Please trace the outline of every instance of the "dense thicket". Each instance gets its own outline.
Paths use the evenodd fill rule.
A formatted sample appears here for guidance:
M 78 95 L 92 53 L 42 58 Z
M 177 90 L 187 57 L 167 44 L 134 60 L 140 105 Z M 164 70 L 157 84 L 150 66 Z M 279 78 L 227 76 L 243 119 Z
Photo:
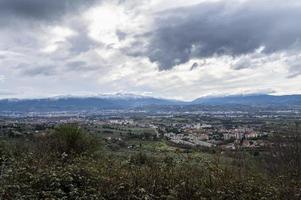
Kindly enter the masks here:
M 188 156 L 179 155 L 180 159 L 175 156 L 157 157 L 141 152 L 127 156 L 113 155 L 102 150 L 101 145 L 96 137 L 83 132 L 76 126 L 65 125 L 44 136 L 1 141 L 0 146 L 0 199 L 115 199 L 181 199 L 185 200 L 204 199 L 301 199 L 301 181 L 293 169 L 291 173 L 285 173 L 281 170 L 272 171 L 268 167 L 275 163 L 280 166 L 277 155 L 272 159 L 268 160 L 266 165 L 259 165 L 249 171 L 248 163 L 240 164 L 240 160 L 236 160 L 233 165 L 227 165 L 220 163 L 219 155 L 215 155 L 216 159 L 209 160 L 203 159 L 194 159 Z M 301 154 L 294 152 L 297 157 L 292 157 L 290 162 L 295 163 Z M 274 147 L 288 148 L 286 145 L 279 144 Z M 283 154 L 291 155 L 289 151 L 283 151 Z

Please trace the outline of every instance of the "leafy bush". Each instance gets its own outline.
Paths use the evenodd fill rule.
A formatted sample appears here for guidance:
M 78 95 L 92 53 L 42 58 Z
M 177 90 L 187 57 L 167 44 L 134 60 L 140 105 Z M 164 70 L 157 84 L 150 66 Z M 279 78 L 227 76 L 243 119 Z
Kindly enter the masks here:
M 62 125 L 59 127 L 55 129 L 54 133 L 52 133 L 48 139 L 49 145 L 50 148 L 60 154 L 77 154 L 90 153 L 96 150 L 99 146 L 99 144 L 96 137 L 94 137 L 91 135 L 82 131 L 78 126 L 71 124 L 65 124 L 67 125 Z

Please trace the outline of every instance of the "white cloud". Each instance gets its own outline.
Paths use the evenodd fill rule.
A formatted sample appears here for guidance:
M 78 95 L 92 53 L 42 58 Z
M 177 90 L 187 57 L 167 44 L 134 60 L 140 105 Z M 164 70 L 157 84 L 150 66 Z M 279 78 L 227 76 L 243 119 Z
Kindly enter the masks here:
M 0 75 L 0 82 L 4 82 L 5 80 L 5 76 L 4 75 Z
M 74 31 L 67 27 L 57 26 L 53 26 L 55 27 L 48 27 L 45 31 L 47 32 L 44 37 L 45 42 L 46 46 L 40 51 L 47 53 L 52 53 L 55 51 L 59 48 L 59 44 L 65 42 L 67 38 L 72 36 L 76 34 Z

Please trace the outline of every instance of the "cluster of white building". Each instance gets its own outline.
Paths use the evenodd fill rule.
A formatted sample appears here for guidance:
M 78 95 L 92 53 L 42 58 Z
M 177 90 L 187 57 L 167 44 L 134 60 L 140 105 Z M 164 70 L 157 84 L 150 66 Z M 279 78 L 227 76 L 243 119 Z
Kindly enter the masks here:
M 163 135 L 170 141 L 176 144 L 179 144 L 191 146 L 195 146 L 212 147 L 216 145 L 203 141 L 204 139 L 204 135 L 200 135 L 186 134 L 179 134 L 171 133 L 167 133 Z
M 134 120 L 130 119 L 118 119 L 114 120 L 109 120 L 109 123 L 113 124 L 124 125 L 134 125 L 134 123 L 135 125 Z
M 243 128 L 244 129 L 238 129 L 230 130 L 225 133 L 223 133 L 223 136 L 224 140 L 229 140 L 233 139 L 240 140 L 244 138 L 247 139 L 251 139 L 256 138 L 260 136 L 257 132 L 251 129 L 247 129 Z

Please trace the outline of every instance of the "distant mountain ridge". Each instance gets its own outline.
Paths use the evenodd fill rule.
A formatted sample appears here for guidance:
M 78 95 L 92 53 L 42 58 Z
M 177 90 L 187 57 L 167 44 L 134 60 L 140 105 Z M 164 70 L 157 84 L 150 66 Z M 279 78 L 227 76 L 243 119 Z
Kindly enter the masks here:
M 0 112 L 45 112 L 68 111 L 90 111 L 105 110 L 142 108 L 148 106 L 156 106 L 156 108 L 160 108 L 160 106 L 172 106 L 205 105 L 217 105 L 221 106 L 234 105 L 257 106 L 265 107 L 272 106 L 301 106 L 301 95 L 287 95 L 283 96 L 261 95 L 241 95 L 218 97 L 203 97 L 190 102 L 186 102 L 174 100 L 164 99 L 146 96 L 127 94 L 117 94 L 113 95 L 102 95 L 87 97 L 66 96 L 62 96 L 50 98 L 32 99 L 6 99 L 0 100 Z
M 132 95 L 105 95 L 101 96 L 87 97 L 63 96 L 50 98 L 32 99 L 8 99 L 0 100 L 0 111 L 30 112 L 40 112 L 63 111 L 80 111 L 87 110 L 94 111 L 92 110 L 115 109 L 127 109 L 146 106 L 149 105 L 172 105 L 177 104 L 177 101 L 144 96 Z
M 220 105 L 235 104 L 239 105 L 258 106 L 267 106 L 271 105 L 278 106 L 276 105 L 282 106 L 297 105 L 301 105 L 301 95 L 289 95 L 277 96 L 262 94 L 258 94 L 254 95 L 237 95 L 218 97 L 211 97 L 199 98 L 191 102 L 194 104 L 213 105 Z

